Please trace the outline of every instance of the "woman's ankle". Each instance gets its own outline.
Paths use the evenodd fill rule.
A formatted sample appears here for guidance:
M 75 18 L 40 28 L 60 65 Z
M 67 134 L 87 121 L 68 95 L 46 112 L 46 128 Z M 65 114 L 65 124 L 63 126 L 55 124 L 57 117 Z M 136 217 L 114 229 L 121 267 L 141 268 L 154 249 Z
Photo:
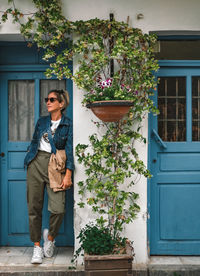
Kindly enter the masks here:
M 40 242 L 36 242 L 35 241 L 34 246 L 39 246 L 40 248 Z
M 48 240 L 49 240 L 53 242 L 54 240 L 54 238 L 50 235 L 48 235 Z

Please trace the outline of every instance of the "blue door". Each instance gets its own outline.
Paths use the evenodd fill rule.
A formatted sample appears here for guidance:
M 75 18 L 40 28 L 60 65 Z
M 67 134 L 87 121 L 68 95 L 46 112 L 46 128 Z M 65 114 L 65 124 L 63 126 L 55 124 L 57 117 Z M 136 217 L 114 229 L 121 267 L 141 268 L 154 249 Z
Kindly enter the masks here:
M 13 68 L 17 72 L 0 72 L 0 125 L 1 129 L 0 138 L 0 150 L 1 148 L 0 166 L 0 245 L 19 246 L 27 246 L 32 245 L 29 236 L 28 216 L 26 198 L 26 172 L 24 168 L 23 162 L 27 147 L 31 140 L 35 124 L 40 115 L 46 115 L 46 111 L 44 102 L 44 98 L 50 89 L 67 89 L 70 94 L 71 104 L 67 111 L 69 117 L 72 117 L 72 89 L 71 82 L 66 80 L 46 80 L 43 73 L 39 71 L 39 65 L 34 72 L 27 72 L 24 68 L 22 73 L 19 66 Z M 73 191 L 69 190 L 66 194 L 66 214 L 59 235 L 55 241 L 58 246 L 73 246 Z M 48 215 L 46 197 L 45 198 L 44 218 L 45 217 L 43 228 L 48 226 Z M 29 71 L 31 66 L 28 66 Z
M 200 255 L 200 151 L 200 68 L 188 67 L 161 67 L 158 76 L 160 80 L 157 92 L 154 99 L 160 111 L 160 115 L 156 116 L 150 115 L 149 122 L 149 137 L 150 141 L 149 152 L 149 167 L 153 176 L 149 183 L 148 189 L 149 193 L 149 231 L 150 255 Z

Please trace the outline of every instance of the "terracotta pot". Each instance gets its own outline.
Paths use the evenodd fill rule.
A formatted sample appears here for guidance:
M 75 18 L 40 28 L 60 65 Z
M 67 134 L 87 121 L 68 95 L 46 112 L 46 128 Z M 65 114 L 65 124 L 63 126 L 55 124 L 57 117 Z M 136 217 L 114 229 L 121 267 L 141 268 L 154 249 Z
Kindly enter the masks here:
M 133 255 L 132 250 L 129 246 L 127 249 L 127 253 L 125 254 L 102 255 L 89 255 L 85 254 L 84 258 L 85 268 L 85 275 L 88 276 L 96 275 L 103 276 L 109 276 L 114 275 L 123 276 L 132 275 L 132 267 Z
M 130 109 L 131 106 L 133 106 L 133 102 L 132 101 L 124 100 L 112 100 L 110 101 L 96 101 L 92 103 L 86 105 L 87 107 L 91 109 L 96 116 L 101 120 L 105 122 L 116 122 L 122 119 L 124 115 L 128 113 Z

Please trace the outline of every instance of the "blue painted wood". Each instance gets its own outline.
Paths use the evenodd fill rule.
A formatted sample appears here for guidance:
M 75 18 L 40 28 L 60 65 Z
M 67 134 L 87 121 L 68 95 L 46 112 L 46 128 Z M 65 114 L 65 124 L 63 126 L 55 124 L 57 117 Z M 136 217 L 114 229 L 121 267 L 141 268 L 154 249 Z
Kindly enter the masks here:
M 32 47 L 27 47 L 27 43 L 21 42 L 8 42 L 0 41 L 0 49 L 1 47 L 0 56 L 0 65 L 20 65 L 24 64 L 29 65 L 27 64 L 35 65 L 42 64 L 47 66 L 47 62 L 42 59 L 44 53 L 44 49 L 38 49 L 36 45 L 34 44 L 33 43 Z M 57 47 L 57 53 L 60 53 L 62 49 L 66 48 L 66 44 L 61 44 L 60 47 Z M 53 57 L 49 62 L 51 63 L 56 61 L 55 57 Z
M 0 63 L 0 71 L 3 72 L 16 72 L 23 71 L 28 72 L 26 71 L 31 72 L 29 71 L 34 72 L 45 72 L 46 69 L 50 67 L 47 65 L 37 64 L 33 64 L 29 65 L 31 64 L 19 65 L 1 65 Z M 72 63 L 70 63 L 68 67 L 72 70 Z
M 40 103 L 40 95 L 39 90 L 40 92 L 40 82 L 39 75 L 37 75 L 38 73 L 36 74 L 35 85 L 35 97 L 34 102 L 35 100 L 34 105 L 35 105 L 34 108 L 34 121 L 36 125 L 38 119 L 40 115 L 40 104 L 37 103 Z M 41 75 L 40 77 L 42 77 Z
M 192 184 L 191 182 L 182 184 L 178 184 L 169 182 L 171 183 L 159 184 L 159 189 L 160 199 L 162 203 L 160 206 L 160 239 L 163 240 L 176 241 L 176 242 L 200 240 L 200 220 L 194 215 L 200 212 L 199 196 L 200 192 L 200 184 Z M 189 203 L 189 209 L 187 204 L 187 203 Z
M 199 200 L 200 196 L 200 142 L 192 142 L 192 84 L 191 80 L 192 76 L 200 76 L 200 71 L 199 62 L 185 62 L 186 67 L 182 68 L 184 61 L 178 62 L 168 61 L 162 62 L 162 66 L 157 75 L 158 77 L 165 76 L 186 76 L 186 88 L 187 92 L 186 97 L 186 111 L 187 115 L 186 120 L 186 142 L 164 142 L 167 148 L 161 147 L 152 134 L 152 130 L 158 131 L 157 122 L 157 117 L 149 114 L 149 135 L 150 145 L 148 154 L 148 162 L 152 177 L 148 182 L 148 209 L 149 213 L 148 228 L 148 232 L 150 251 L 150 255 L 200 255 L 200 222 L 199 218 L 200 208 Z M 157 92 L 153 99 L 157 105 Z
M 161 60 L 160 59 L 159 64 L 162 69 L 165 67 L 170 67 L 171 70 L 172 68 L 173 67 L 182 67 L 182 69 L 187 67 L 199 67 L 200 65 L 200 61 L 198 60 Z
M 9 180 L 8 183 L 8 197 L 9 207 L 10 207 L 8 211 L 8 226 L 9 224 L 8 231 L 8 235 L 22 235 L 26 234 L 26 236 L 29 232 L 28 221 L 28 212 L 27 208 L 22 208 L 27 205 L 26 204 L 26 181 L 18 180 Z
M 8 141 L 8 99 L 7 95 L 8 87 L 8 80 L 33 79 L 35 80 L 35 123 L 39 116 L 39 99 L 40 101 L 39 92 L 39 79 L 45 79 L 44 73 L 40 71 L 43 66 L 37 66 L 37 70 L 33 73 L 24 72 L 24 66 L 20 69 L 19 65 L 15 68 L 16 72 L 10 73 L 8 71 L 5 73 L 0 73 L 0 123 L 1 130 L 0 137 L 0 149 L 5 153 L 5 157 L 0 159 L 0 209 L 0 245 L 21 246 L 27 246 L 32 245 L 29 237 L 28 220 L 26 198 L 26 171 L 24 171 L 23 161 L 29 142 L 12 142 Z M 73 189 L 66 192 L 66 207 L 67 211 L 59 234 L 56 240 L 56 244 L 59 246 L 72 246 L 74 242 L 73 223 Z M 48 227 L 47 223 L 49 215 L 47 208 L 47 203 L 45 198 L 44 216 L 45 218 L 43 227 Z M 66 84 L 72 100 L 72 98 L 72 84 L 70 80 L 67 80 Z M 71 102 L 67 115 L 72 118 L 72 101 Z M 9 70 L 12 71 L 12 66 L 9 66 Z M 30 65 L 26 68 L 30 69 Z
M 171 41 L 178 40 L 199 40 L 200 38 L 200 36 L 198 35 L 165 35 L 159 36 L 158 34 L 158 40 L 162 40 L 160 41 L 165 40 L 163 41 L 169 40 L 173 40 Z
M 0 53 L 0 64 L 12 64 L 10 65 L 17 64 L 34 64 L 38 63 L 38 54 L 37 47 L 33 45 L 31 48 L 26 46 L 26 43 L 20 42 L 12 42 L 8 43 L 4 42 L 1 42 L 0 45 L 1 50 Z
M 189 71 L 187 74 L 186 83 L 186 89 L 187 93 L 186 98 L 187 96 L 186 100 L 187 104 L 186 105 L 186 115 L 187 113 L 186 120 L 186 136 L 187 142 L 191 142 L 192 140 L 192 111 L 191 113 L 192 107 L 192 90 L 191 92 L 192 86 L 192 75 Z
M 8 138 L 8 131 L 2 131 L 0 132 L 1 138 L 1 143 L 0 148 L 1 146 L 1 152 L 2 152 L 6 153 L 4 157 L 0 159 L 1 163 L 1 189 L 0 193 L 1 199 L 3 198 L 7 198 L 8 191 L 7 186 L 8 185 L 2 185 L 2 183 L 7 183 L 7 178 L 5 172 L 4 174 L 5 170 L 7 173 L 7 161 L 6 163 L 7 157 L 7 144 L 6 142 Z M 8 124 L 7 120 L 7 116 L 5 116 L 5 108 L 7 105 L 7 98 L 5 93 L 2 93 L 7 90 L 7 83 L 3 83 L 2 81 L 2 77 L 0 74 L 0 79 L 1 83 L 0 88 L 0 93 L 1 101 L 0 99 L 1 108 L 0 113 L 1 111 L 1 130 L 7 130 L 7 126 Z M 2 200 L 0 200 L 1 208 L 1 210 L 4 210 L 4 212 L 1 212 L 1 230 L 0 243 L 3 244 L 3 240 L 5 240 L 6 236 L 5 232 L 5 228 L 8 224 L 8 208 L 5 209 L 5 202 Z

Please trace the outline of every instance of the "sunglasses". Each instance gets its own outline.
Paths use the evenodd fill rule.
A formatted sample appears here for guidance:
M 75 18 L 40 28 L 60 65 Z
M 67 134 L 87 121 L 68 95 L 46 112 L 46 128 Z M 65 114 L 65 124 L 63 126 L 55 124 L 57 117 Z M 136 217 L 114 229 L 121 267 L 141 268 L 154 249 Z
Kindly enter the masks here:
M 57 100 L 59 99 L 52 97 L 50 98 L 45 98 L 45 102 L 47 103 L 49 101 L 52 103 L 56 101 Z

